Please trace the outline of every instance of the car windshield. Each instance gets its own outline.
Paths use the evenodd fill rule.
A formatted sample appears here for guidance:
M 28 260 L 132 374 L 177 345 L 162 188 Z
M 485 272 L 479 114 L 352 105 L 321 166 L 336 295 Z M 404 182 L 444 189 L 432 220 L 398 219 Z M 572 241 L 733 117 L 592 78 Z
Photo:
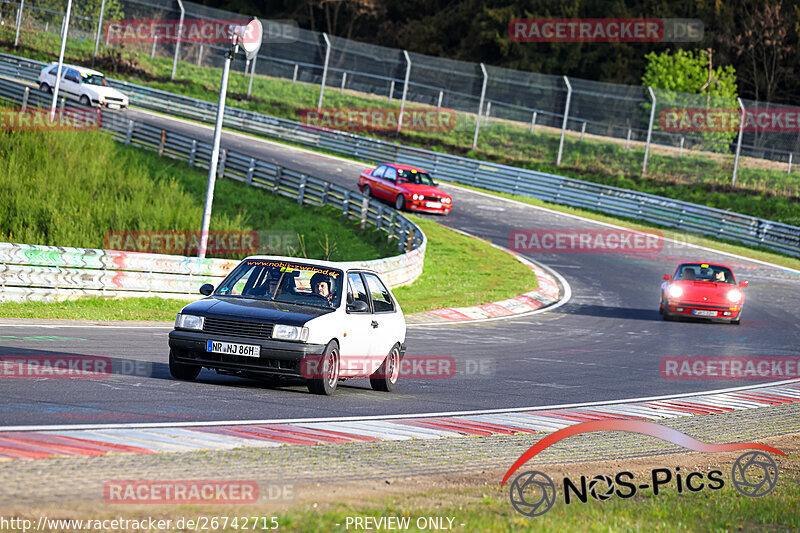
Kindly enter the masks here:
M 222 296 L 269 300 L 300 305 L 327 308 L 335 308 L 339 306 L 342 292 L 342 271 L 313 265 L 282 261 L 253 259 L 243 261 L 222 283 L 216 290 L 215 295 Z
M 414 170 L 409 170 L 397 169 L 399 179 L 405 181 L 409 183 L 426 185 L 433 186 L 435 185 L 431 177 L 427 173 Z
M 686 264 L 679 267 L 674 280 L 689 280 L 711 282 L 720 282 L 732 284 L 735 283 L 733 275 L 730 269 L 721 266 L 705 264 Z
M 104 86 L 108 86 L 103 75 L 86 74 L 82 76 L 82 83 L 90 85 Z

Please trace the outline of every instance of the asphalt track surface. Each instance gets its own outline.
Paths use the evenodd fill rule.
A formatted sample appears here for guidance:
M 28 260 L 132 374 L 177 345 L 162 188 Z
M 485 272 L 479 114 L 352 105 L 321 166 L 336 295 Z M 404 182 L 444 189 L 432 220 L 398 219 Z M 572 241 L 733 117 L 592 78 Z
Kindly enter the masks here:
M 92 355 L 109 357 L 114 371 L 103 379 L 0 380 L 0 426 L 27 425 L 177 422 L 280 419 L 425 413 L 538 406 L 637 398 L 704 391 L 754 384 L 752 380 L 677 381 L 661 379 L 660 359 L 671 356 L 797 356 L 800 337 L 796 309 L 800 296 L 800 273 L 718 253 L 681 246 L 667 241 L 660 252 L 639 255 L 587 253 L 523 254 L 559 272 L 571 285 L 572 300 L 558 309 L 526 317 L 470 324 L 410 328 L 407 336 L 408 354 L 453 357 L 459 372 L 450 379 L 404 379 L 393 394 L 371 391 L 367 379 L 342 382 L 333 398 L 311 395 L 300 381 L 267 383 L 203 371 L 194 383 L 172 380 L 167 365 L 169 327 L 0 326 L 0 355 Z M 738 278 L 751 281 L 741 326 L 703 322 L 663 322 L 657 312 L 661 275 L 672 272 L 681 260 L 720 262 L 732 265 Z M 436 221 L 508 247 L 512 229 L 604 229 L 596 223 L 444 185 L 454 198 L 454 209 L 448 217 L 434 217 Z M 355 189 L 358 175 L 365 165 L 238 135 L 225 134 L 222 146 L 294 168 Z M 128 111 L 133 117 L 210 141 L 213 132 L 207 127 L 138 111 Z

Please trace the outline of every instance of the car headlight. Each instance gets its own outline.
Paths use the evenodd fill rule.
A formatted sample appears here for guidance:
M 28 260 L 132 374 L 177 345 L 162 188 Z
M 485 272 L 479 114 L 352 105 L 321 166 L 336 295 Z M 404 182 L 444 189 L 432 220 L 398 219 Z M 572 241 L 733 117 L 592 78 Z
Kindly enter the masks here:
M 295 326 L 276 324 L 274 327 L 272 334 L 272 338 L 278 339 L 300 341 L 305 342 L 308 338 L 308 328 Z
M 681 287 L 676 285 L 671 285 L 668 290 L 668 293 L 670 297 L 675 298 L 679 298 L 683 295 L 683 291 Z
M 451 202 L 451 198 L 442 198 L 441 201 L 444 204 L 450 204 Z
M 732 289 L 727 293 L 727 297 L 731 302 L 736 303 L 740 301 L 742 297 L 742 292 L 736 289 Z
M 179 313 L 178 313 L 176 318 L 175 325 L 175 329 L 181 329 L 202 330 L 204 325 L 204 317 Z
M 419 200 L 420 198 L 420 196 L 416 193 L 412 195 L 412 199 L 415 200 Z

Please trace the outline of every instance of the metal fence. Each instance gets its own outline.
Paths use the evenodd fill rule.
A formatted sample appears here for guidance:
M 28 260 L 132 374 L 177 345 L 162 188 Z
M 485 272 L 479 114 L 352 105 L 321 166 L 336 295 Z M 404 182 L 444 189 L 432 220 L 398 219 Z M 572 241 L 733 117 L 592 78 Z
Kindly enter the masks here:
M 800 227 L 667 198 L 534 171 L 405 146 L 339 131 L 310 128 L 303 124 L 226 106 L 224 125 L 228 128 L 289 142 L 313 149 L 322 150 L 376 164 L 387 160 L 428 169 L 439 179 L 480 187 L 486 189 L 528 196 L 555 203 L 588 209 L 715 237 L 763 247 L 795 256 L 800 256 Z M 110 79 L 111 84 L 126 91 L 137 105 L 178 116 L 211 122 L 216 115 L 216 104 Z M 29 76 L 40 68 L 41 63 L 0 54 L 0 75 Z M 148 141 L 152 147 L 157 144 L 154 129 Z
M 411 283 L 419 277 L 423 269 L 427 239 L 421 229 L 397 211 L 358 193 L 320 179 L 277 165 L 232 151 L 222 150 L 218 170 L 218 179 L 233 179 L 292 199 L 301 205 L 334 207 L 346 218 L 359 220 L 362 229 L 368 224 L 386 233 L 389 240 L 396 241 L 399 255 L 370 261 L 352 261 L 347 263 L 372 269 L 380 273 L 389 286 L 396 287 Z M 194 166 L 208 169 L 212 148 L 210 144 L 128 119 L 121 114 L 106 112 L 102 118 L 102 129 L 123 143 L 157 151 L 161 155 L 185 161 Z M 49 107 L 49 96 L 23 84 L 0 78 L 0 97 L 19 103 L 24 107 Z
M 547 150 L 546 156 L 559 164 L 570 155 L 583 153 L 579 141 L 598 140 L 641 153 L 641 159 L 625 158 L 628 172 L 644 173 L 650 153 L 658 153 L 665 167 L 688 154 L 701 155 L 721 166 L 719 171 L 739 183 L 800 196 L 800 179 L 764 179 L 763 170 L 783 170 L 789 174 L 800 150 L 798 131 L 767 132 L 685 133 L 665 131 L 659 120 L 662 112 L 671 107 L 709 108 L 709 97 L 697 95 L 520 71 L 423 55 L 350 40 L 293 27 L 290 39 L 275 39 L 267 35 L 255 62 L 235 61 L 233 67 L 251 77 L 247 92 L 251 93 L 253 74 L 317 85 L 324 90 L 307 101 L 309 108 L 325 101 L 324 88 L 386 98 L 369 105 L 397 105 L 397 101 L 448 108 L 463 112 L 456 128 L 470 133 L 474 130 L 474 146 L 482 142 L 479 130 L 496 129 L 504 134 L 531 135 L 529 142 Z M 182 1 L 159 3 L 143 0 L 103 0 L 113 14 L 105 13 L 104 22 L 110 18 L 175 20 L 204 19 L 226 20 L 248 18 L 244 15 Z M 173 59 L 172 78 L 179 63 L 210 67 L 222 67 L 222 48 L 211 44 L 153 42 L 124 45 L 127 49 Z M 58 32 L 63 18 L 60 12 L 40 6 L 40 0 L 0 0 L 10 28 L 18 25 Z M 101 43 L 105 40 L 98 12 L 78 15 L 69 37 Z M 740 105 L 750 111 L 770 107 L 761 101 L 716 101 L 716 107 L 738 110 Z M 706 180 L 702 173 L 686 172 L 681 179 Z M 647 150 L 648 144 L 658 146 L 658 150 Z M 800 107 L 789 112 L 800 113 Z

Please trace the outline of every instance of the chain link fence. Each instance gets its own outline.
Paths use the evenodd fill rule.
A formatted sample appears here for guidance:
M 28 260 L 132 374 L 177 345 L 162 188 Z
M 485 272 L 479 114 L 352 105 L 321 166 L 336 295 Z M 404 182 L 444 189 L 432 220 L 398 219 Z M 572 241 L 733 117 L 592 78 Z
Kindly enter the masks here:
M 586 168 L 609 174 L 655 175 L 677 184 L 710 182 L 735 185 L 787 196 L 800 196 L 800 178 L 796 171 L 800 146 L 800 127 L 745 129 L 739 134 L 740 103 L 749 112 L 775 108 L 764 102 L 742 101 L 520 71 L 469 62 L 446 59 L 364 43 L 303 29 L 284 21 L 265 21 L 264 41 L 256 59 L 250 63 L 239 56 L 231 67 L 250 79 L 246 94 L 251 97 L 254 76 L 290 81 L 283 90 L 302 92 L 307 108 L 329 105 L 384 107 L 409 106 L 455 110 L 457 118 L 446 142 L 521 158 L 529 156 L 549 164 L 584 164 L 590 159 L 598 162 Z M 106 41 L 107 33 L 99 22 L 100 2 L 105 4 L 105 22 L 111 19 L 164 20 L 245 20 L 250 17 L 185 1 L 169 0 L 160 4 L 143 0 L 95 0 L 97 13 L 86 16 L 78 15 L 70 25 L 69 37 L 86 41 L 98 40 L 100 45 L 174 59 L 173 75 L 180 78 L 185 65 L 222 68 L 224 44 L 158 41 L 118 44 Z M 55 0 L 0 0 L 0 16 L 6 25 L 59 33 L 63 19 L 61 12 L 52 8 Z M 669 114 L 725 112 L 736 120 L 725 129 L 669 128 Z M 783 114 L 800 116 L 800 109 L 781 106 Z M 275 96 L 257 93 L 252 96 L 268 98 Z M 309 87 L 317 87 L 312 96 L 307 94 Z M 338 99 L 347 92 L 349 100 Z

